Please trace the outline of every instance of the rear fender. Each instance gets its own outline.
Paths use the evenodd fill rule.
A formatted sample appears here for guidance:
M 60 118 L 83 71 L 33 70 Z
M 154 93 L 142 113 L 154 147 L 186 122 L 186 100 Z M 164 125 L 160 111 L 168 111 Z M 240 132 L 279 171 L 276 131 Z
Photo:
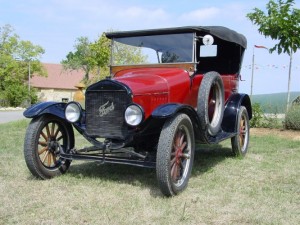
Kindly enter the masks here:
M 222 124 L 222 130 L 228 132 L 237 132 L 236 127 L 238 113 L 240 109 L 241 105 L 242 106 L 246 107 L 248 114 L 250 120 L 252 117 L 252 112 L 251 101 L 248 95 L 246 94 L 234 93 L 236 94 L 231 95 L 228 100 L 226 105 L 225 106 L 224 114 Z
M 66 103 L 60 102 L 43 102 L 34 105 L 24 111 L 23 115 L 27 118 L 34 118 L 44 114 L 51 114 L 63 119 L 65 119 L 65 111 Z

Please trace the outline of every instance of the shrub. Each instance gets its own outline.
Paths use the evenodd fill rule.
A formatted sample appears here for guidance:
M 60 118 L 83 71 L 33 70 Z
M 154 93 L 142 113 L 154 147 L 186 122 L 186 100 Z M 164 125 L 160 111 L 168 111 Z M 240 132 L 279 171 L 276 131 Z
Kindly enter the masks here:
M 255 127 L 261 127 L 262 123 L 263 116 L 263 112 L 261 108 L 261 105 L 258 103 L 254 103 L 252 106 L 252 119 L 250 121 L 250 126 L 254 128 Z
M 282 128 L 282 121 L 283 120 L 279 119 L 278 112 L 278 108 L 277 106 L 267 105 L 266 108 L 267 112 L 270 112 L 268 113 L 263 115 L 263 121 L 261 125 L 261 127 L 266 128 Z
M 278 113 L 278 109 L 279 108 L 268 105 L 270 106 L 264 106 L 265 110 L 273 113 L 267 113 L 266 115 L 260 103 L 254 103 L 252 106 L 252 113 L 253 115 L 251 120 L 250 121 L 250 126 L 253 128 L 272 128 L 270 129 L 277 128 L 282 128 L 282 121 L 279 117 Z
M 32 104 L 36 102 L 37 101 L 37 97 L 36 90 L 32 88 L 30 92 L 30 97 L 29 99 L 28 90 L 28 86 L 17 84 L 11 84 L 7 86 L 4 92 L 4 95 L 5 101 L 6 99 L 9 104 L 9 106 L 16 107 L 23 105 L 21 106 L 28 106 L 29 100 L 30 98 Z M 26 103 L 27 101 L 27 105 Z
M 0 107 L 7 107 L 9 105 L 7 100 L 5 99 L 4 92 L 2 91 L 0 91 Z
M 264 120 L 261 125 L 261 127 L 266 128 L 279 128 L 280 126 L 279 120 L 277 114 L 273 114 L 273 115 L 264 116 Z M 281 126 L 282 128 L 282 125 Z
M 286 129 L 299 130 L 300 130 L 300 105 L 294 105 L 290 107 L 286 114 L 285 120 L 284 123 Z

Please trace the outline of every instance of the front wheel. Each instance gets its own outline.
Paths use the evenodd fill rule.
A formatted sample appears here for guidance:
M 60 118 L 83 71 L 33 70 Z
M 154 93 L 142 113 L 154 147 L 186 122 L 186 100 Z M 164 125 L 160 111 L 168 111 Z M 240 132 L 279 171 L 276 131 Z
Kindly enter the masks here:
M 247 110 L 244 106 L 241 106 L 239 110 L 238 115 L 236 127 L 237 131 L 237 135 L 231 138 L 232 150 L 235 156 L 240 157 L 244 157 L 246 154 L 248 150 L 249 140 L 250 127 L 249 122 L 249 118 Z
M 157 153 L 156 165 L 156 169 L 157 177 L 160 188 L 162 192 L 165 196 L 172 196 L 177 194 L 185 189 L 188 183 L 192 168 L 194 156 L 194 152 L 195 144 L 193 127 L 190 118 L 185 114 L 177 114 L 177 116 L 166 121 L 161 132 L 159 139 Z
M 38 178 L 43 179 L 48 179 L 66 172 L 70 165 L 71 161 L 60 158 L 60 147 L 65 151 L 74 147 L 74 134 L 71 125 L 67 123 L 63 120 L 57 117 L 50 115 L 43 115 L 43 116 L 33 119 L 30 123 L 27 129 L 25 137 L 24 150 L 24 155 L 27 166 L 33 175 Z

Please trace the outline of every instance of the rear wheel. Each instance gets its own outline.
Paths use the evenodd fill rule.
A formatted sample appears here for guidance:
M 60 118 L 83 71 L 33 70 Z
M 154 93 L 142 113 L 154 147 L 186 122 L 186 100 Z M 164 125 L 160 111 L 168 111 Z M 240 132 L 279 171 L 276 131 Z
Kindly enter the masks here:
M 222 79 L 220 75 L 216 72 L 209 72 L 204 75 L 199 88 L 198 96 L 197 111 L 199 117 L 201 128 L 211 136 L 215 136 L 219 132 L 223 118 L 224 106 L 224 87 Z
M 177 194 L 185 189 L 188 183 L 192 168 L 194 156 L 194 149 L 195 144 L 193 128 L 190 118 L 185 114 L 177 114 L 177 116 L 166 121 L 161 133 L 158 144 L 156 164 L 156 170 L 158 182 L 161 190 L 164 195 L 168 196 L 172 196 Z
M 237 124 L 236 123 L 237 134 L 236 136 L 231 138 L 232 150 L 236 157 L 244 157 L 246 154 L 248 150 L 249 140 L 250 127 L 249 123 L 249 119 L 247 109 L 243 106 L 241 106 L 238 113 Z
M 64 151 L 68 150 L 74 147 L 74 134 L 71 125 L 59 118 L 51 115 L 46 115 L 33 119 L 29 125 L 26 132 L 24 148 L 24 153 L 25 159 L 27 166 L 33 175 L 37 177 L 37 178 L 46 179 L 62 174 L 66 172 L 70 165 L 71 161 L 60 158 L 60 147 Z

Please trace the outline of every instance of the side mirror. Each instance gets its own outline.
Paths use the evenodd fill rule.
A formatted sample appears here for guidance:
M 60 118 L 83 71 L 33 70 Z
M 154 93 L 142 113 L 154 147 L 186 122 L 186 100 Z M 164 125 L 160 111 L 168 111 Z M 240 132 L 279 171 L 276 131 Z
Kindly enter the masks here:
M 201 45 L 200 48 L 200 57 L 216 57 L 217 55 L 217 45 Z

